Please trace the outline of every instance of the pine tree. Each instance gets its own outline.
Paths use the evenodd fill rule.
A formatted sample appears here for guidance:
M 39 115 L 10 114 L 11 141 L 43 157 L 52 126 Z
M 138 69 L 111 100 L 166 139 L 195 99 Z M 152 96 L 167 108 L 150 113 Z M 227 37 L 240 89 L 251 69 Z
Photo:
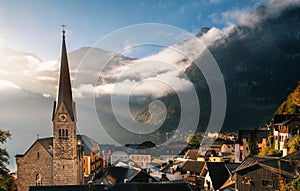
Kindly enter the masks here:
M 9 171 L 6 166 L 9 162 L 8 163 L 9 157 L 9 155 L 5 148 L 1 148 L 0 146 L 0 190 L 3 189 L 8 191 L 15 190 L 15 185 L 13 177 L 9 174 Z M 0 143 L 3 144 L 7 141 L 7 139 L 11 137 L 11 135 L 9 131 L 3 131 L 1 128 L 0 130 Z
M 5 148 L 0 148 L 0 175 L 4 175 L 8 173 L 9 172 L 7 168 L 6 169 L 6 165 L 8 164 L 9 157 L 8 153 Z M 1 128 L 0 130 L 0 142 L 1 144 L 5 143 L 8 138 L 10 138 L 11 135 L 9 131 L 3 131 Z
M 251 131 L 249 134 L 248 139 L 248 151 L 249 155 L 257 155 L 258 153 L 258 147 L 256 134 L 256 130 L 253 130 L 255 131 Z

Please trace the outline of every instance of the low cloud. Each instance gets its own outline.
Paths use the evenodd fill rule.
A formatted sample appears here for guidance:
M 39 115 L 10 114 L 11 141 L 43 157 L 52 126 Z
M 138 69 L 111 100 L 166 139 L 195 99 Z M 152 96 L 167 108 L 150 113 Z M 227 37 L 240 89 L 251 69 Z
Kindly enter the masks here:
M 259 4 L 264 4 L 268 5 L 264 7 L 260 7 L 254 11 L 253 12 L 253 7 L 245 7 L 241 9 L 237 8 L 232 9 L 224 12 L 218 13 L 214 13 L 209 16 L 213 23 L 220 24 L 228 23 L 227 24 L 227 25 L 232 24 L 237 24 L 246 25 L 252 27 L 256 25 L 257 23 L 266 18 L 272 18 L 276 17 L 285 9 L 294 6 L 298 6 L 300 5 L 300 1 L 298 0 L 287 0 L 283 1 L 279 0 L 262 0 L 264 1 L 259 1 Z M 219 1 L 217 0 L 211 0 L 214 1 Z
M 244 22 L 248 19 L 250 15 L 249 14 L 251 10 L 251 8 L 249 7 L 245 7 L 247 8 L 239 9 L 237 8 L 223 12 L 219 13 L 214 13 L 209 16 L 210 19 L 216 24 L 222 24 L 226 23 L 228 25 L 233 23 L 238 24 L 240 24 Z

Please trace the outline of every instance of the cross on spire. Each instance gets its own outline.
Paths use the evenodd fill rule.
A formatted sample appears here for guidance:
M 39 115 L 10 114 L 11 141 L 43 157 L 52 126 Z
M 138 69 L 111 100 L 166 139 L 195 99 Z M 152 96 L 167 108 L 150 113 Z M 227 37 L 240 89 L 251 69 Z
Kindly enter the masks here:
M 66 25 L 64 24 L 61 25 L 62 29 L 63 37 L 65 37 L 65 29 Z

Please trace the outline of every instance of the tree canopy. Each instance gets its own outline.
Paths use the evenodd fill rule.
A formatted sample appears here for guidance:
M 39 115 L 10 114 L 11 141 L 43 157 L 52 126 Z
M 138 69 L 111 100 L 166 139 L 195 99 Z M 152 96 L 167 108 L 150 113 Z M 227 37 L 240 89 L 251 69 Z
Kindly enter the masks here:
M 6 174 L 10 171 L 6 168 L 6 166 L 9 162 L 8 163 L 9 157 L 9 155 L 5 148 L 0 147 L 0 175 Z M 11 135 L 9 131 L 3 131 L 1 128 L 0 130 L 0 143 L 3 144 L 7 141 L 7 139 L 11 137 Z
M 289 94 L 287 98 L 279 107 L 275 113 L 276 114 L 294 114 L 298 106 L 299 108 L 300 104 L 300 82 L 299 80 L 298 85 L 294 91 L 290 94 Z
M 300 135 L 298 135 L 288 141 L 289 152 L 292 153 L 297 151 L 300 150 Z
M 189 144 L 196 145 L 200 143 L 200 141 L 198 137 L 194 134 L 189 134 L 186 138 L 186 142 Z
M 9 155 L 6 149 L 7 148 L 5 148 L 1 146 L 0 149 L 0 191 L 1 189 L 9 191 L 15 190 L 15 184 L 14 179 L 9 173 L 9 169 L 5 166 L 9 164 Z M 7 139 L 11 137 L 11 135 L 9 131 L 3 131 L 1 128 L 0 131 L 0 142 L 2 146 L 7 140 Z

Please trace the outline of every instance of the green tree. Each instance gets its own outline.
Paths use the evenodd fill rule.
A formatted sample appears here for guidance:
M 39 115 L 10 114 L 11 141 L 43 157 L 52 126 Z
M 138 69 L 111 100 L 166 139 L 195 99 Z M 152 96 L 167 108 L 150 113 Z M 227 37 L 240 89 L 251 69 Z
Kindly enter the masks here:
M 294 91 L 288 95 L 287 99 L 281 104 L 275 113 L 276 114 L 294 114 L 296 111 L 297 107 L 299 107 L 300 105 L 300 82 L 299 80 L 298 85 Z
M 5 190 L 10 191 L 15 189 L 14 179 L 13 178 L 9 173 L 9 171 L 6 166 L 9 162 L 9 155 L 5 148 L 0 147 L 0 188 Z M 9 131 L 3 131 L 1 128 L 0 131 L 0 142 L 2 146 L 7 140 L 7 139 L 11 137 L 11 135 Z
M 290 191 L 299 191 L 300 189 L 300 176 L 298 176 L 298 177 L 294 179 L 294 180 L 287 184 L 286 183 L 285 190 Z
M 16 186 L 15 182 L 14 177 L 10 176 L 12 175 L 7 174 L 5 175 L 0 176 L 0 188 L 5 190 L 6 191 L 14 191 L 16 190 Z
M 300 135 L 298 135 L 288 141 L 289 154 L 290 153 L 292 153 L 297 151 L 300 150 Z
M 282 154 L 280 150 L 277 150 L 271 147 L 267 146 L 265 147 L 263 147 L 259 153 L 258 154 L 258 155 L 263 156 L 275 156 L 279 157 L 283 155 Z
M 196 145 L 200 143 L 200 142 L 196 135 L 194 134 L 190 134 L 186 137 L 186 141 L 188 144 L 192 144 Z
M 0 148 L 0 175 L 4 175 L 8 173 L 9 171 L 6 167 L 6 166 L 8 163 L 9 157 L 8 153 L 5 148 Z M 7 139 L 11 137 L 11 135 L 9 131 L 3 131 L 1 128 L 0 130 L 0 143 L 3 144 L 5 143 Z
M 249 134 L 248 139 L 248 153 L 251 155 L 257 155 L 258 153 L 258 147 L 256 134 L 256 130 L 253 130 L 255 131 L 251 131 Z

